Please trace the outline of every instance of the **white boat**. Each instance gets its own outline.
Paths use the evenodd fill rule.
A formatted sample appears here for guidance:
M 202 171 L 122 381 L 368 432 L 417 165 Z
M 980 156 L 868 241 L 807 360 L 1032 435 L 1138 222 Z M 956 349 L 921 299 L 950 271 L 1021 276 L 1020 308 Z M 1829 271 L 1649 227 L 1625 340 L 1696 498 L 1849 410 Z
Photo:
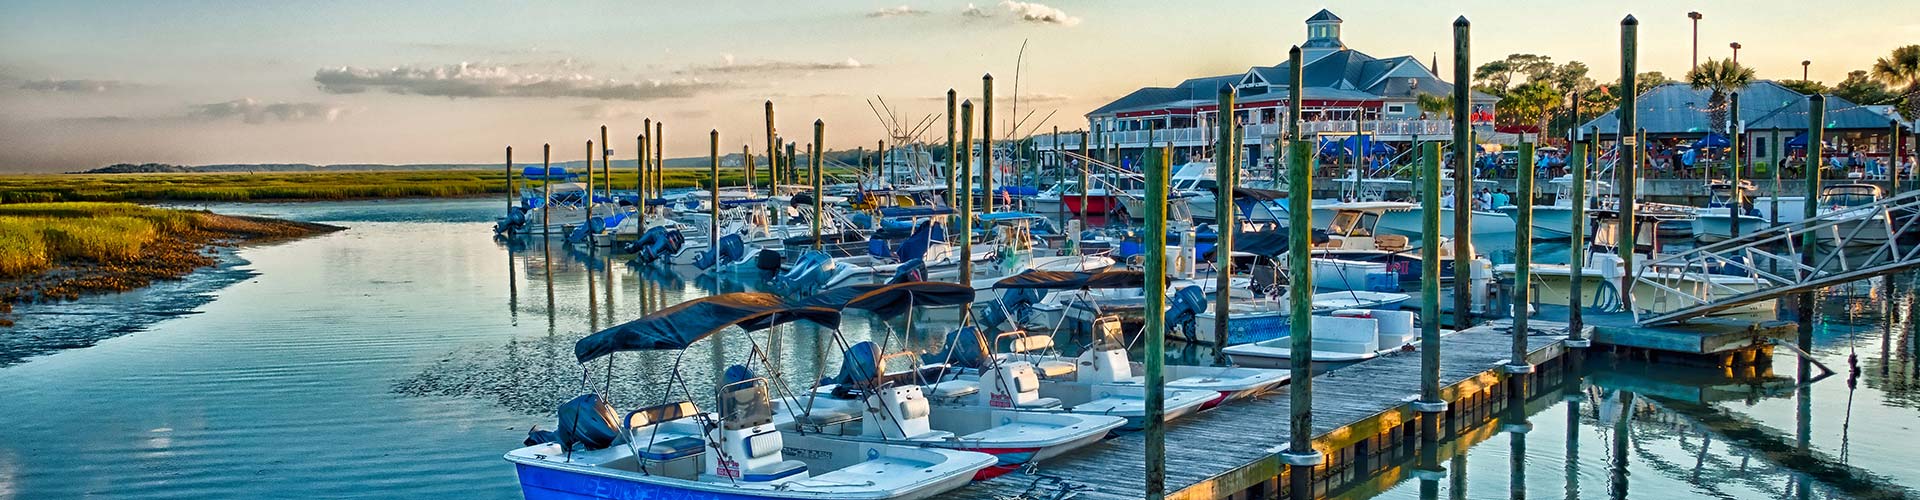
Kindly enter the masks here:
M 1283 337 L 1289 332 L 1291 310 L 1285 295 L 1276 294 L 1272 298 L 1238 299 L 1229 302 L 1231 320 L 1226 342 L 1229 346 Z M 1412 297 L 1408 294 L 1364 291 L 1318 292 L 1312 296 L 1312 314 L 1323 315 L 1340 310 L 1366 309 L 1396 310 Z M 1194 337 L 1181 340 L 1211 345 L 1218 341 L 1215 325 L 1217 315 L 1210 309 L 1195 316 Z
M 1517 225 L 1512 218 L 1502 213 L 1488 211 L 1472 210 L 1470 214 L 1471 231 L 1475 239 L 1487 239 L 1511 241 Z M 1422 225 L 1423 208 L 1416 206 L 1407 210 L 1387 212 L 1381 215 L 1381 219 L 1377 226 L 1379 234 L 1389 234 L 1405 236 L 1411 240 L 1419 238 L 1423 234 Z M 1445 207 L 1440 209 L 1440 237 L 1451 238 L 1455 237 L 1455 208 Z
M 1631 286 L 1634 309 L 1644 312 L 1665 303 L 1676 307 L 1697 303 L 1697 299 L 1709 299 L 1717 295 L 1739 294 L 1755 291 L 1767 285 L 1766 281 L 1753 276 L 1707 272 L 1644 272 L 1644 265 L 1658 255 L 1661 247 L 1656 231 L 1636 230 L 1634 270 L 1629 271 L 1617 254 L 1619 214 L 1611 209 L 1594 212 L 1593 242 L 1586 248 L 1582 264 L 1582 305 L 1601 308 L 1616 308 L 1622 303 L 1619 291 L 1624 286 Z M 1568 265 L 1534 263 L 1528 267 L 1534 283 L 1531 296 L 1535 303 L 1568 304 L 1570 300 L 1572 269 Z M 1714 315 L 1745 315 L 1772 312 L 1776 300 L 1768 299 L 1716 311 Z M 1636 216 L 1642 226 L 1655 228 L 1663 222 L 1660 216 Z M 1495 273 L 1511 276 L 1517 271 L 1513 264 L 1504 264 L 1494 268 Z M 1660 284 L 1656 286 L 1637 283 L 1626 285 L 1627 276 L 1637 276 Z
M 1779 197 L 1765 196 L 1753 198 L 1753 204 L 1756 212 L 1771 224 L 1775 213 L 1777 213 L 1779 222 L 1785 224 L 1799 222 L 1805 219 L 1804 207 L 1807 199 L 1803 196 L 1783 196 Z
M 826 499 L 840 500 L 926 499 L 965 485 L 980 471 L 999 462 L 993 455 L 900 443 L 851 441 L 778 428 L 766 381 L 742 365 L 732 365 L 716 385 L 714 411 L 703 412 L 687 400 L 626 413 L 624 419 L 592 393 L 563 404 L 557 434 L 530 433 L 528 446 L 507 452 L 504 458 L 515 465 L 524 497 L 532 499 L 733 498 Z M 620 351 L 668 350 L 683 352 L 691 343 L 732 327 L 758 329 L 800 319 L 837 320 L 837 312 L 789 308 L 779 297 L 762 293 L 731 293 L 699 298 L 581 339 L 575 346 L 576 358 L 583 363 Z
M 1883 198 L 1883 192 L 1879 186 L 1868 184 L 1841 184 L 1822 188 L 1816 209 L 1818 215 L 1824 219 L 1838 219 L 1842 221 L 1821 231 L 1820 242 L 1825 245 L 1870 246 L 1884 244 L 1892 238 L 1894 232 L 1891 219 L 1884 209 L 1867 207 Z
M 1550 180 L 1547 184 L 1554 192 L 1554 202 L 1549 205 L 1536 205 L 1532 207 L 1532 219 L 1533 235 L 1535 239 L 1557 239 L 1570 238 L 1574 222 L 1572 216 L 1575 201 L 1572 195 L 1573 181 L 1570 173 Z M 1609 183 L 1596 180 L 1588 180 L 1584 192 L 1589 198 L 1599 195 L 1599 190 L 1612 188 Z M 1500 212 L 1505 213 L 1517 223 L 1518 217 L 1517 206 L 1497 207 Z
M 1312 316 L 1312 359 L 1315 366 L 1331 370 L 1372 359 L 1381 355 L 1405 349 L 1416 341 L 1418 334 L 1414 327 L 1414 313 L 1406 311 L 1348 310 L 1335 312 L 1332 316 Z M 1244 366 L 1274 368 L 1289 368 L 1295 357 L 1291 351 L 1291 335 L 1258 342 L 1228 346 L 1223 349 L 1233 363 Z
M 1143 364 L 1129 361 L 1118 318 L 1109 316 L 1093 322 L 1093 330 L 1096 340 L 1090 348 L 1077 356 L 1065 356 L 1053 348 L 1053 338 L 1044 335 L 1020 333 L 1011 343 L 1023 350 L 999 354 L 1003 362 L 1022 361 L 1033 364 L 1043 378 L 1092 383 L 1144 386 Z M 1217 395 L 1200 406 L 1202 410 L 1271 391 L 1288 381 L 1290 375 L 1284 371 L 1234 367 L 1200 366 L 1168 363 L 1163 366 L 1162 379 L 1168 389 L 1209 391 Z
M 938 383 L 927 396 L 938 404 L 952 406 L 984 406 L 1030 412 L 1053 413 L 1061 412 L 1117 416 L 1128 420 L 1121 430 L 1143 429 L 1146 418 L 1145 384 L 1130 382 L 1105 382 L 1045 377 L 1035 364 L 1018 360 L 1004 360 L 990 352 L 990 344 L 977 327 L 966 327 L 948 334 L 946 352 L 927 356 L 928 362 L 941 363 L 955 369 L 948 378 Z M 1197 411 L 1219 396 L 1215 391 L 1177 389 L 1169 387 L 1163 393 L 1163 421 L 1172 421 Z M 1027 336 L 1021 331 L 1001 333 L 997 338 L 1045 338 Z M 1013 350 L 1018 351 L 1023 346 L 1015 345 Z
M 1741 180 L 1737 197 L 1733 186 L 1727 182 L 1715 180 L 1708 185 L 1710 197 L 1708 206 L 1697 210 L 1690 225 L 1693 238 L 1701 242 L 1710 243 L 1727 240 L 1732 237 L 1734 225 L 1737 221 L 1740 234 L 1751 234 L 1769 227 L 1768 221 L 1755 212 L 1748 211 L 1740 200 L 1752 199 L 1746 193 L 1754 190 L 1751 181 Z

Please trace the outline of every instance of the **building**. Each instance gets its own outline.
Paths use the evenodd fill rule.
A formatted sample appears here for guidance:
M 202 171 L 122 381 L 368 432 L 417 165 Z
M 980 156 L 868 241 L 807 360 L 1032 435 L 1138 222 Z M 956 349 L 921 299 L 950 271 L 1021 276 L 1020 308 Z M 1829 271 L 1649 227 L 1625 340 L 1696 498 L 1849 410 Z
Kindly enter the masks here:
M 1811 98 L 1771 80 L 1760 80 L 1740 88 L 1739 118 L 1748 134 L 1745 149 L 1756 163 L 1770 163 L 1781 157 L 1799 154 L 1795 145 L 1804 145 L 1804 139 L 1794 140 L 1807 131 Z M 1685 83 L 1667 83 L 1644 91 L 1636 100 L 1636 126 L 1645 131 L 1650 142 L 1683 145 L 1704 137 L 1717 128 L 1710 123 L 1711 90 L 1693 88 Z M 1829 93 L 1825 96 L 1827 151 L 1829 155 L 1860 153 L 1867 157 L 1885 158 L 1892 124 L 1897 118 L 1888 107 L 1858 105 Z M 1618 135 L 1619 121 L 1617 108 L 1583 124 L 1580 129 L 1582 136 L 1597 129 L 1602 141 L 1609 141 Z
M 1424 114 L 1416 104 L 1419 94 L 1451 95 L 1454 87 L 1413 56 L 1378 58 L 1347 47 L 1340 39 L 1343 20 L 1325 9 L 1306 19 L 1307 37 L 1302 46 L 1302 133 L 1327 137 L 1363 133 L 1391 143 L 1451 137 L 1453 124 L 1445 115 Z M 1087 114 L 1093 149 L 1118 149 L 1122 158 L 1136 158 L 1147 146 L 1173 142 L 1177 156 L 1209 157 L 1219 114 L 1216 103 L 1221 86 L 1231 87 L 1237 95 L 1233 117 L 1243 128 L 1246 164 L 1258 166 L 1270 158 L 1285 128 L 1286 107 L 1294 89 L 1288 88 L 1291 64 L 1285 61 L 1272 66 L 1256 66 L 1239 73 L 1188 79 L 1172 87 L 1145 87 L 1132 92 Z M 1473 91 L 1474 123 L 1492 127 L 1494 96 Z M 1078 135 L 1061 137 L 1061 148 L 1078 148 Z M 1050 141 L 1042 138 L 1040 148 L 1049 147 Z

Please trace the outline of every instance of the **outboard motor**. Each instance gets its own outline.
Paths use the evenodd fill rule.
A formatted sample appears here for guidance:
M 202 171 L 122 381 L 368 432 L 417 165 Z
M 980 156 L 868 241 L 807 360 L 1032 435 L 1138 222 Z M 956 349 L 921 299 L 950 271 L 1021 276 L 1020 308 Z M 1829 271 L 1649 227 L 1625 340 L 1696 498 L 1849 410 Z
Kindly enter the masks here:
M 896 270 L 895 274 L 887 281 L 887 284 L 893 284 L 911 282 L 924 281 L 925 277 L 925 265 L 923 260 L 915 258 L 902 263 Z
M 1165 317 L 1167 325 L 1179 327 L 1189 342 L 1196 341 L 1197 315 L 1206 311 L 1208 303 L 1204 293 L 1199 286 L 1189 286 L 1176 291 L 1169 299 L 1170 305 Z
M 767 271 L 778 271 L 784 259 L 780 251 L 771 249 L 762 249 L 757 256 L 757 266 L 760 270 Z
M 507 211 L 503 219 L 497 222 L 494 230 L 496 234 L 510 234 L 523 232 L 527 223 L 525 209 L 518 207 L 510 207 Z
M 1032 306 L 1044 298 L 1039 290 L 1017 288 L 1003 290 L 1000 298 L 983 313 L 979 319 L 980 324 L 995 328 L 1004 322 L 1010 323 L 1010 328 L 1019 329 L 1031 318 Z
M 956 368 L 979 369 L 989 366 L 991 359 L 986 350 L 984 339 L 979 335 L 977 326 L 966 326 L 950 332 L 945 337 L 944 348 L 941 352 L 922 354 L 923 364 L 944 364 Z
M 657 226 L 648 230 L 636 243 L 635 260 L 642 263 L 652 263 L 679 253 L 684 245 L 684 237 L 677 228 L 666 226 Z
M 832 263 L 832 258 L 823 252 L 811 250 L 804 253 L 797 259 L 789 270 L 776 276 L 773 284 L 777 290 L 790 295 L 805 293 L 810 293 L 819 286 L 824 274 Z
M 554 435 L 565 450 L 569 452 L 579 449 L 588 450 L 598 450 L 623 442 L 623 435 L 617 429 L 619 420 L 613 408 L 596 394 L 589 393 L 577 397 L 561 405 L 558 410 L 559 426 Z M 531 433 L 529 440 L 537 439 Z

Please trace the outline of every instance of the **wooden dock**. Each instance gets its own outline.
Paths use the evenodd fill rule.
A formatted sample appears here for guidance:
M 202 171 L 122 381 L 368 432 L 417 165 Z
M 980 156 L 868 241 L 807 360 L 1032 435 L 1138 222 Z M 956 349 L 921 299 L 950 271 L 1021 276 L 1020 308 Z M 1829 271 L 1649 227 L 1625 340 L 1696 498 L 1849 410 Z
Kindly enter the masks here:
M 1592 340 L 1596 345 L 1702 357 L 1711 359 L 1726 358 L 1731 360 L 1735 352 L 1759 350 L 1770 353 L 1773 340 L 1789 341 L 1795 338 L 1796 322 L 1778 320 L 1728 317 L 1704 317 L 1673 325 L 1641 326 L 1630 313 L 1601 313 L 1588 310 L 1582 314 L 1583 323 L 1593 329 Z M 1568 307 L 1552 305 L 1536 305 L 1535 317 L 1564 324 L 1568 318 Z
M 1277 454 L 1287 442 L 1289 407 L 1284 391 L 1249 401 L 1240 401 L 1169 423 L 1166 435 L 1167 498 L 1272 498 L 1287 485 L 1281 478 L 1284 468 Z M 1316 469 L 1316 491 L 1361 478 L 1355 471 L 1371 469 L 1369 456 L 1388 453 L 1407 439 L 1417 440 L 1418 414 L 1410 407 L 1420 388 L 1420 354 L 1409 350 L 1314 377 L 1315 448 L 1326 454 L 1327 461 Z M 1064 489 L 1076 490 L 1078 499 L 1133 499 L 1143 497 L 1145 472 L 1143 435 L 1131 433 L 1041 463 L 1031 474 L 1015 473 L 975 484 L 942 497 L 955 500 L 1050 497 Z M 1440 421 L 1449 434 L 1461 432 L 1492 417 L 1496 401 L 1505 402 L 1505 393 L 1496 391 L 1509 376 L 1498 370 L 1509 358 L 1511 339 L 1506 322 L 1495 322 L 1444 337 L 1441 362 L 1442 397 L 1451 405 Z M 1525 377 L 1557 380 L 1562 372 L 1564 325 L 1535 320 L 1527 360 L 1539 368 Z

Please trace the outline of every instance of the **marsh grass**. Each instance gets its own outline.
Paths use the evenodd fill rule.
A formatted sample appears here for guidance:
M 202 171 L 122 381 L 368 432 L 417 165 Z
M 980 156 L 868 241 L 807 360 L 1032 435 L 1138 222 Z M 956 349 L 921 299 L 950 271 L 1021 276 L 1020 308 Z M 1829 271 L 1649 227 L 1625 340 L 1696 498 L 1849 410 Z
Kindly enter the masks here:
M 444 171 L 374 172 L 228 173 L 184 174 L 61 174 L 0 176 L 0 204 L 71 202 L 102 202 L 326 200 L 392 198 L 459 197 L 507 193 L 506 172 L 494 170 L 450 170 Z M 668 189 L 709 185 L 706 169 L 668 168 L 662 176 Z M 612 172 L 614 190 L 633 190 L 637 173 L 630 167 Z M 744 172 L 737 167 L 721 170 L 721 185 L 732 186 L 744 184 Z M 756 185 L 766 185 L 766 176 L 763 168 Z M 849 173 L 835 170 L 830 173 L 843 177 Z M 515 185 L 523 185 L 516 175 Z
M 108 264 L 134 261 L 142 257 L 142 251 L 164 232 L 196 230 L 204 216 L 199 213 L 143 207 L 124 203 L 34 203 L 26 204 L 0 205 L 0 277 L 16 277 L 45 270 L 59 262 L 78 262 Z

